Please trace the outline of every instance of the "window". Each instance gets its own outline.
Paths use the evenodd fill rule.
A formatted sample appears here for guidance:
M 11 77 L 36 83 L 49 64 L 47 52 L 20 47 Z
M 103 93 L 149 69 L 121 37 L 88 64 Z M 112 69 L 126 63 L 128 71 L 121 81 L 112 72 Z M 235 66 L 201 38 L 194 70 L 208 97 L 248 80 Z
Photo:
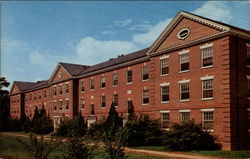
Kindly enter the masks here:
M 105 88 L 106 86 L 105 77 L 101 77 L 101 88 Z
M 101 96 L 101 107 L 106 107 L 106 100 L 105 96 Z
M 148 80 L 149 79 L 148 66 L 143 66 L 142 69 L 142 80 Z
M 25 96 L 25 101 L 28 101 L 28 95 Z
M 165 129 L 169 128 L 169 113 L 161 113 L 161 128 Z
M 189 69 L 189 54 L 188 53 L 180 55 L 180 69 L 181 73 L 183 71 L 188 71 Z
M 36 93 L 34 93 L 34 100 L 36 100 Z
M 204 130 L 213 130 L 213 122 L 214 124 L 213 112 L 203 112 L 202 122 L 202 126 Z
M 143 90 L 142 95 L 142 104 L 149 104 L 149 90 Z
M 90 107 L 90 114 L 93 115 L 95 114 L 94 108 L 94 104 L 91 104 Z
M 248 79 L 247 82 L 247 97 L 250 98 L 250 79 Z
M 213 98 L 213 80 L 211 79 L 209 80 L 203 80 L 202 83 L 202 98 Z
M 54 89 L 54 95 L 57 95 L 57 91 L 55 86 Z
M 54 101 L 54 110 L 58 109 L 57 108 L 56 105 L 56 101 Z
M 32 100 L 32 94 L 30 94 L 30 100 Z
M 180 114 L 181 122 L 186 122 L 190 120 L 190 112 L 181 112 Z
M 118 94 L 113 94 L 113 100 L 112 101 L 115 107 L 116 106 L 117 108 L 118 104 Z
M 126 73 L 126 83 L 132 83 L 132 70 L 128 70 Z
M 250 66 L 250 46 L 247 46 L 247 66 Z
M 69 93 L 69 85 L 67 84 L 65 84 L 65 93 Z
M 92 78 L 90 81 L 90 90 L 94 90 L 94 80 Z
M 69 109 L 69 101 L 70 100 L 66 99 L 66 107 L 64 108 Z
M 168 102 L 169 100 L 169 86 L 161 86 L 161 102 Z
M 83 97 L 81 100 L 81 109 L 84 109 L 85 107 L 85 99 Z
M 81 83 L 81 90 L 82 92 L 85 91 L 85 84 L 83 80 Z
M 169 72 L 169 59 L 167 58 L 162 59 L 160 60 L 161 70 L 161 75 L 167 75 Z
M 39 91 L 39 99 L 41 99 L 41 93 Z
M 183 100 L 188 100 L 189 98 L 189 83 L 181 83 L 180 86 L 180 99 Z
M 62 94 L 62 84 L 61 86 L 60 84 L 59 89 L 60 94 Z
M 113 86 L 117 86 L 118 84 L 118 77 L 116 73 L 114 74 L 113 75 Z
M 62 110 L 63 101 L 59 101 L 59 109 Z
M 201 50 L 202 54 L 202 67 L 212 66 L 213 64 L 213 51 L 212 47 L 207 47 L 209 48 L 205 48 Z
M 47 97 L 46 90 L 44 92 L 44 98 L 46 98 Z

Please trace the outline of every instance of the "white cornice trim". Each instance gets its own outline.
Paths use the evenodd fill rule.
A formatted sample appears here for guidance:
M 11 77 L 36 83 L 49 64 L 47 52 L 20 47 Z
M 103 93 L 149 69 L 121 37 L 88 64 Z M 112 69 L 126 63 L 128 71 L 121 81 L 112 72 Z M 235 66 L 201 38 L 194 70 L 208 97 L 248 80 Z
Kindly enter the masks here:
M 169 110 L 164 110 L 160 111 L 160 113 L 169 113 L 171 111 Z
M 179 112 L 191 112 L 191 110 L 189 109 L 185 109 L 183 110 L 179 110 Z
M 169 86 L 170 84 L 168 81 L 167 83 L 165 82 L 163 83 L 161 83 L 160 86 Z
M 190 52 L 190 49 L 186 49 L 188 50 L 184 49 L 181 51 L 177 53 L 180 55 L 182 55 Z
M 205 109 L 201 109 L 202 112 L 211 112 L 215 110 L 214 108 L 209 108 Z
M 209 80 L 214 78 L 214 76 L 209 76 L 207 75 L 203 77 L 200 77 L 201 80 Z
M 187 79 L 185 79 L 178 82 L 181 83 L 186 83 L 190 82 L 190 79 L 185 80 Z

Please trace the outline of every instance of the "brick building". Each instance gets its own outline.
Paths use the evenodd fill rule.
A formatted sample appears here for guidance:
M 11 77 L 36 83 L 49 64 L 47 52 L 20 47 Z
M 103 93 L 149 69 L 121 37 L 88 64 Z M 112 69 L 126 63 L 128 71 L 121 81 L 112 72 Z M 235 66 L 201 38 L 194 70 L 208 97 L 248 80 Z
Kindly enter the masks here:
M 16 118 L 20 118 L 21 112 L 25 112 L 31 118 L 35 107 L 44 107 L 56 126 L 66 117 L 72 118 L 80 111 L 87 121 L 89 125 L 103 119 L 107 116 L 109 108 L 112 102 L 116 105 L 118 111 L 125 121 L 130 107 L 133 104 L 136 114 L 145 114 L 149 116 L 153 119 L 159 119 L 162 128 L 168 129 L 170 124 L 174 122 L 180 122 L 192 119 L 199 123 L 202 123 L 203 128 L 217 136 L 224 149 L 228 150 L 245 149 L 250 143 L 250 39 L 250 32 L 246 30 L 229 25 L 186 12 L 180 11 L 150 47 L 136 52 L 121 56 L 102 63 L 91 66 L 80 65 L 63 63 L 59 63 L 48 81 L 32 83 L 28 82 L 14 82 L 11 89 L 11 117 Z

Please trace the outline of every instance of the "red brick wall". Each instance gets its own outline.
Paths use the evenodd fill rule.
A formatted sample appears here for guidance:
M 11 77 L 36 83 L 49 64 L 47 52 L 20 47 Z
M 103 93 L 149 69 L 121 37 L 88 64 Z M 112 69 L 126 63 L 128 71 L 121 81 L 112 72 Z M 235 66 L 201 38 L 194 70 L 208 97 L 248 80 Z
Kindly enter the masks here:
M 19 119 L 21 116 L 21 94 L 18 94 L 10 96 L 10 115 L 12 119 L 16 119 L 15 118 Z

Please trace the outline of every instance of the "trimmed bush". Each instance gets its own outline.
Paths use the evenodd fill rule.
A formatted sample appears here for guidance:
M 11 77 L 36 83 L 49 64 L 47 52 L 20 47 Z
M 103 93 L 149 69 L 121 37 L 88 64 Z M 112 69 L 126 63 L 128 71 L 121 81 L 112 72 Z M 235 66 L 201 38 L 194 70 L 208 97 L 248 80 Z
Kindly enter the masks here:
M 163 145 L 168 149 L 180 151 L 200 150 L 211 150 L 220 149 L 220 144 L 219 146 L 216 142 L 216 138 L 207 132 L 202 130 L 202 128 L 200 124 L 195 124 L 194 120 L 189 121 L 181 123 L 182 124 L 174 124 L 169 132 L 166 133 L 163 138 Z

